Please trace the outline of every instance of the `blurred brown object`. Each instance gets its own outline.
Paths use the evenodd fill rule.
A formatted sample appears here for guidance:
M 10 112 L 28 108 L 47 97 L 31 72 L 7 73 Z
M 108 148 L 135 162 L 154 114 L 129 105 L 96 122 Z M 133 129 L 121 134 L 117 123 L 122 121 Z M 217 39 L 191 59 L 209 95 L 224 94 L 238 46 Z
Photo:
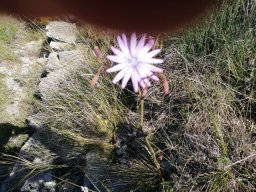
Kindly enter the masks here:
M 158 75 L 160 78 L 163 84 L 163 88 L 164 96 L 170 95 L 168 94 L 170 93 L 169 89 L 170 91 L 169 86 L 169 82 L 166 77 L 164 73 L 158 73 Z
M 158 32 L 171 31 L 190 23 L 206 13 L 214 4 L 215 0 L 160 0 L 156 1 L 142 0 L 130 1 L 132 0 L 108 0 L 86 1 L 79 0 L 75 1 L 61 0 L 43 0 L 45 1 L 37 0 L 1 0 L 0 5 L 0 12 L 9 14 L 22 15 L 32 18 L 46 16 L 58 16 L 73 15 L 81 21 L 93 24 L 101 27 L 130 32 L 132 31 L 157 33 Z

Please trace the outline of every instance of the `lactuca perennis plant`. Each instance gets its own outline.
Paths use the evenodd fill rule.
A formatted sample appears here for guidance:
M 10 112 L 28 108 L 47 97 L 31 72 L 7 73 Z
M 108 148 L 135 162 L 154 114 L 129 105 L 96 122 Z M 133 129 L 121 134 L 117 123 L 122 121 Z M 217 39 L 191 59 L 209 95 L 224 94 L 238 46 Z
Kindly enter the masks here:
M 161 49 L 153 49 L 155 44 L 155 40 L 151 38 L 147 39 L 146 34 L 142 35 L 138 41 L 135 33 L 132 33 L 130 40 L 123 34 L 117 37 L 117 41 L 120 49 L 118 49 L 112 46 L 111 49 L 115 55 L 108 55 L 107 59 L 118 64 L 106 70 L 109 73 L 118 72 L 112 82 L 115 84 L 122 80 L 121 87 L 125 88 L 130 79 L 132 83 L 134 92 L 136 93 L 139 92 L 140 104 L 140 112 L 141 122 L 139 128 L 141 132 L 143 132 L 144 118 L 144 101 L 148 88 L 151 86 L 152 80 L 157 81 L 162 80 L 164 93 L 166 96 L 169 92 L 169 84 L 164 74 L 162 68 L 155 66 L 164 63 L 163 59 L 157 58 L 153 58 L 160 53 Z M 156 154 L 150 142 L 146 133 L 142 134 L 145 135 L 144 140 L 146 146 L 151 155 L 153 161 L 161 179 L 164 180 L 161 169 L 159 159 L 157 159 Z M 92 89 L 96 84 L 105 65 L 102 65 L 98 70 L 98 71 L 91 82 Z M 101 64 L 105 62 L 103 55 L 97 46 L 95 49 L 95 53 Z
M 160 53 L 161 49 L 151 50 L 156 42 L 152 39 L 146 40 L 146 36 L 145 34 L 137 41 L 136 33 L 132 33 L 130 40 L 128 39 L 126 35 L 118 36 L 117 40 L 120 50 L 112 46 L 111 48 L 114 54 L 115 55 L 108 55 L 107 58 L 112 61 L 118 64 L 106 70 L 108 73 L 114 72 L 118 72 L 114 79 L 113 78 L 113 83 L 118 83 L 122 79 L 121 87 L 125 88 L 129 80 L 131 79 L 134 91 L 135 92 L 140 92 L 140 104 L 141 122 L 140 129 L 143 133 L 144 115 L 144 102 L 145 94 L 144 94 L 151 85 L 151 80 L 159 81 L 157 74 L 160 76 L 163 81 L 163 85 L 166 85 L 166 79 L 163 73 L 163 69 L 155 66 L 156 64 L 160 64 L 164 62 L 163 59 L 155 58 L 153 57 Z M 145 133 L 144 141 L 151 155 L 152 159 L 159 174 L 162 180 L 163 180 L 160 164 L 157 158 L 154 150 L 149 140 L 147 135 Z M 166 93 L 166 86 L 164 89 Z

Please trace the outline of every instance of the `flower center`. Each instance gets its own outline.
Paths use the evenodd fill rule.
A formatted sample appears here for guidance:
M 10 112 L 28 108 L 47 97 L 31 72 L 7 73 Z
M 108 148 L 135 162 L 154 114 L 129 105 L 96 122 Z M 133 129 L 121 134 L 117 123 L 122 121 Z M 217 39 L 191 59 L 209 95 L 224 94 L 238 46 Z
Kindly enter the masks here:
M 138 63 L 138 57 L 132 57 L 134 56 L 127 58 L 128 63 L 132 66 L 136 66 Z

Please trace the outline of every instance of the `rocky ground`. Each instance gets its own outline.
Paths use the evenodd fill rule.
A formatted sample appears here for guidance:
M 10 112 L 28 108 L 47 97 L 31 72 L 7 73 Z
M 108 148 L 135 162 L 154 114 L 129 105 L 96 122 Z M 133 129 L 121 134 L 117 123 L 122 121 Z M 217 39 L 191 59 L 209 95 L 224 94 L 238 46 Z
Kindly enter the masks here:
M 28 159 L 32 164 L 40 166 L 44 169 L 50 165 L 56 156 L 42 143 L 43 137 L 41 132 L 41 122 L 37 121 L 36 117 L 33 113 L 33 109 L 30 101 L 35 93 L 39 99 L 46 100 L 50 98 L 52 93 L 56 91 L 70 71 L 76 67 L 83 64 L 84 60 L 84 49 L 82 44 L 77 43 L 78 32 L 75 24 L 59 21 L 52 21 L 47 25 L 45 29 L 41 30 L 42 35 L 36 40 L 27 41 L 24 36 L 20 35 L 17 38 L 10 46 L 17 59 L 11 62 L 7 61 L 0 61 L 1 87 L 1 95 L 5 95 L 6 101 L 2 102 L 0 107 L 2 108 L 0 119 L 0 124 L 1 130 L 5 129 L 9 134 L 8 140 L 1 144 L 3 148 L 12 148 L 15 146 L 18 150 L 19 156 L 22 160 L 16 163 L 6 178 L 0 182 L 0 191 L 16 190 L 17 180 L 25 179 L 25 184 L 21 187 L 20 191 L 55 191 L 55 180 L 52 176 L 51 171 L 46 171 L 31 178 L 23 176 L 29 175 L 29 171 L 24 169 L 23 165 Z M 24 133 L 18 134 L 20 130 L 24 130 Z M 27 131 L 32 128 L 32 132 Z

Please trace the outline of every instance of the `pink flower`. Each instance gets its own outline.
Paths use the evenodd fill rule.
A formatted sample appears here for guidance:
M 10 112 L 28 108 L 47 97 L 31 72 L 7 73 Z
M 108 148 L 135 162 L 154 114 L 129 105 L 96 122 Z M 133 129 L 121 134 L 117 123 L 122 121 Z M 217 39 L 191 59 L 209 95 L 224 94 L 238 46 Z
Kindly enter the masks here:
M 134 92 L 138 92 L 139 84 L 142 89 L 148 88 L 151 84 L 150 79 L 158 81 L 159 79 L 155 74 L 163 71 L 164 70 L 151 64 L 158 64 L 163 63 L 163 59 L 152 58 L 157 55 L 160 51 L 160 49 L 150 51 L 154 45 L 154 41 L 155 40 L 151 39 L 146 42 L 146 33 L 137 41 L 136 33 L 132 33 L 130 41 L 127 39 L 126 35 L 122 34 L 122 37 L 118 36 L 117 39 L 120 50 L 112 46 L 111 49 L 115 55 L 108 55 L 107 58 L 112 61 L 117 63 L 119 63 L 106 71 L 110 73 L 119 71 L 113 80 L 114 84 L 118 82 L 122 79 L 121 87 L 125 88 L 129 80 L 131 79 L 134 91 Z

